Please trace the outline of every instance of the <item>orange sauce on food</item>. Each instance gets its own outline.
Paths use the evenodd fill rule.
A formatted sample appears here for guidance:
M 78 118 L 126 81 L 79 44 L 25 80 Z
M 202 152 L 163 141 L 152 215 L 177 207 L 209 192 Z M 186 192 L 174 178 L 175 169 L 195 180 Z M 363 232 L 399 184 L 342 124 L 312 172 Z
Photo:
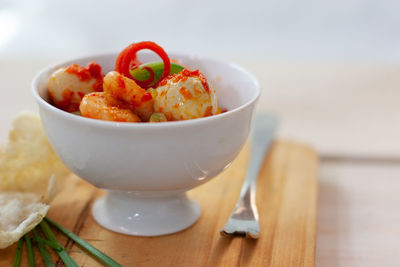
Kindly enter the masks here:
M 210 106 L 208 106 L 205 111 L 204 116 L 205 117 L 213 115 L 212 114 L 212 107 Z
M 125 107 L 130 109 L 133 110 L 137 107 L 141 105 L 142 102 L 138 95 L 133 95 L 130 102 L 126 103 L 123 101 L 121 101 L 121 106 L 125 106 Z
M 141 102 L 144 102 L 152 100 L 152 96 L 150 92 L 145 92 L 147 93 L 144 93 L 141 99 Z
M 84 67 L 80 66 L 76 64 L 72 64 L 65 69 L 65 72 L 75 75 L 82 81 L 86 81 L 91 79 L 91 75 L 89 71 L 89 70 Z
M 167 84 L 168 80 L 172 78 L 173 76 L 174 75 L 170 75 L 168 76 L 162 80 L 159 84 L 159 86 L 163 86 Z
M 124 88 L 126 87 L 125 82 L 120 74 L 119 76 L 118 74 L 117 79 L 118 85 L 120 88 Z
M 57 107 L 65 111 L 70 112 L 74 112 L 78 110 L 79 108 L 79 103 L 77 103 L 73 102 L 74 92 L 70 90 L 66 89 L 62 92 L 62 96 L 63 100 L 61 101 L 56 101 L 51 93 L 50 96 L 54 102 Z
M 80 66 L 76 64 L 72 64 L 65 69 L 65 72 L 73 75 L 77 76 L 80 81 L 89 81 L 95 78 L 95 82 L 93 84 L 93 91 L 103 91 L 103 78 L 102 69 L 100 65 L 94 62 L 90 62 L 86 67 Z M 69 89 L 65 89 L 62 93 L 61 97 L 63 97 L 61 101 L 56 100 L 54 94 L 49 94 L 49 96 L 53 102 L 55 106 L 59 108 L 68 112 L 73 112 L 79 110 L 79 104 L 80 100 L 84 97 L 84 93 L 80 91 L 75 93 Z
M 96 92 L 102 92 L 103 90 L 103 79 L 99 79 L 94 83 L 93 88 L 93 90 Z
M 200 95 L 202 92 L 196 87 L 198 86 L 195 86 L 194 91 L 196 95 Z
M 185 87 L 181 87 L 179 91 L 180 91 L 180 92 L 185 98 L 186 99 L 191 99 L 193 97 L 190 91 L 188 91 Z
M 163 79 L 159 84 L 159 86 L 163 86 L 166 85 L 169 80 L 170 80 L 175 83 L 180 81 L 184 82 L 185 81 L 190 77 L 198 77 L 200 80 L 207 93 L 210 93 L 210 91 L 208 83 L 204 75 L 198 70 L 190 71 L 189 69 L 185 69 L 183 70 L 177 74 L 170 75 Z
M 93 61 L 92 62 L 88 62 L 90 63 L 86 66 L 86 68 L 90 73 L 92 77 L 97 79 L 101 79 L 103 78 L 102 69 L 100 65 Z
M 168 121 L 170 121 L 175 120 L 173 118 L 173 114 L 170 112 L 165 112 L 164 114 L 166 117 Z
M 98 92 L 102 91 L 103 78 L 102 69 L 100 65 L 95 62 L 91 61 L 86 67 L 80 66 L 76 64 L 73 64 L 69 66 L 65 69 L 65 72 L 75 75 L 79 78 L 80 81 L 88 81 L 92 79 L 92 78 L 96 79 L 96 81 L 93 86 L 93 90 Z
M 112 97 L 117 100 L 118 103 L 114 103 L 121 107 L 134 111 L 134 110 L 145 102 L 152 100 L 152 96 L 150 92 L 148 92 L 144 89 L 137 85 L 135 81 L 125 77 L 123 75 L 119 75 L 115 78 L 118 85 L 111 93 Z M 136 86 L 134 94 L 130 96 L 130 99 L 128 100 L 123 96 L 129 94 L 129 90 L 132 90 Z

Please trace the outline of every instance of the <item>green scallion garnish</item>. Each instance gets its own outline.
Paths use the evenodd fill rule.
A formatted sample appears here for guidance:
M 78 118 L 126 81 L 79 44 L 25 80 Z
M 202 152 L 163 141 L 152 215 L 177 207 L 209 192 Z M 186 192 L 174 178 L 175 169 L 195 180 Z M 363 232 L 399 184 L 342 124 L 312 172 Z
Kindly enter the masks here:
M 55 267 L 55 265 L 48 251 L 44 245 L 42 243 L 38 242 L 37 243 L 37 245 L 42 256 L 42 258 L 44 262 L 46 267 Z M 33 231 L 34 236 L 34 240 L 36 240 L 36 242 L 40 237 L 40 235 L 36 228 L 34 228 Z
M 18 244 L 16 254 L 14 260 L 13 267 L 18 267 L 20 263 L 21 256 L 23 243 L 24 241 L 23 237 L 21 237 L 18 242 Z
M 35 237 L 34 240 L 39 244 L 43 244 L 48 246 L 52 248 L 57 251 L 61 251 L 65 249 L 62 246 L 55 242 L 45 239 L 44 239 L 39 236 L 40 237 Z
M 120 267 L 123 265 L 121 265 L 105 254 L 91 245 L 87 242 L 76 235 L 75 234 L 64 227 L 46 217 L 45 216 L 45 220 L 56 228 L 74 241 L 79 245 L 108 266 L 113 267 Z
M 34 261 L 34 255 L 32 246 L 31 239 L 29 236 L 29 233 L 28 233 L 24 236 L 28 253 L 28 261 L 29 267 L 33 267 L 35 266 Z
M 43 232 L 47 238 L 49 240 L 55 242 L 60 246 L 61 246 L 55 237 L 46 221 L 44 220 L 43 219 L 40 223 L 40 226 Z M 56 251 L 64 263 L 67 267 L 78 267 L 77 263 L 71 258 L 65 250 L 57 251 L 56 249 Z

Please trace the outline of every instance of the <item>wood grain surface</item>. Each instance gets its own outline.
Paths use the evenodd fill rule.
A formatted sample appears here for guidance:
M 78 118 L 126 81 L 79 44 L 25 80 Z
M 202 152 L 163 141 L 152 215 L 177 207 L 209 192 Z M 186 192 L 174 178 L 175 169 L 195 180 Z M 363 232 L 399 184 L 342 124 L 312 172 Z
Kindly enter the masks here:
M 125 266 L 314 266 L 315 249 L 317 190 L 317 174 L 318 160 L 314 151 L 308 147 L 289 142 L 278 141 L 274 143 L 266 158 L 258 180 L 257 202 L 259 207 L 261 234 L 259 240 L 252 240 L 239 237 L 230 238 L 221 236 L 218 231 L 223 227 L 231 212 L 237 199 L 246 170 L 248 158 L 248 150 L 246 146 L 230 168 L 211 181 L 191 191 L 190 196 L 199 201 L 202 208 L 202 214 L 198 222 L 191 227 L 179 233 L 158 237 L 135 237 L 111 232 L 99 226 L 93 219 L 90 212 L 93 201 L 104 192 L 97 189 L 75 176 L 71 175 L 69 182 L 52 204 L 48 217 L 62 224 Z M 58 233 L 57 236 L 66 247 L 74 260 L 81 266 L 101 266 L 101 264 L 83 251 L 73 242 Z M 16 249 L 16 245 L 0 251 L 0 266 L 11 266 Z M 21 266 L 26 266 L 27 253 L 24 247 Z M 35 250 L 37 266 L 43 266 L 39 253 Z M 53 259 L 57 262 L 57 266 L 64 266 L 56 254 L 52 253 Z

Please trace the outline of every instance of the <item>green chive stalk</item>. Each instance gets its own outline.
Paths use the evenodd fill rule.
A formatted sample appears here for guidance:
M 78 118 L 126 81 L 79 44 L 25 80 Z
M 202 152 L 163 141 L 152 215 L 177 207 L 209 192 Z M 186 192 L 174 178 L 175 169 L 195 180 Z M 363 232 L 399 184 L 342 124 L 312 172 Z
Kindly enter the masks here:
M 47 239 L 56 243 L 60 246 L 62 245 L 57 241 L 49 226 L 45 220 L 43 220 L 40 222 L 40 226 Z M 57 251 L 56 249 L 56 251 L 64 263 L 67 267 L 78 267 L 77 263 L 71 258 L 65 250 Z
M 39 244 L 41 244 L 46 245 L 52 248 L 57 251 L 61 251 L 65 249 L 57 243 L 46 239 L 44 239 L 39 236 L 37 237 L 35 237 L 34 240 Z
M 53 221 L 46 217 L 44 221 L 46 221 L 53 226 L 70 238 L 83 248 L 90 253 L 99 260 L 106 264 L 107 266 L 114 267 L 122 267 L 122 265 L 121 265 L 105 254 L 91 245 L 87 242 L 79 237 L 69 230 L 57 223 Z
M 34 239 L 37 243 L 37 245 L 41 254 L 46 267 L 55 267 L 55 265 L 48 251 L 44 245 L 44 244 L 41 243 L 36 241 L 40 238 L 40 235 L 37 229 L 35 228 L 33 229 Z
M 28 233 L 24 236 L 26 243 L 26 245 L 28 253 L 28 261 L 29 267 L 33 267 L 35 266 L 34 261 L 34 255 L 32 246 L 31 239 L 29 236 L 29 233 Z
M 18 244 L 16 254 L 14 260 L 13 267 L 18 267 L 20 263 L 21 256 L 23 243 L 24 241 L 23 237 L 21 237 L 18 242 Z

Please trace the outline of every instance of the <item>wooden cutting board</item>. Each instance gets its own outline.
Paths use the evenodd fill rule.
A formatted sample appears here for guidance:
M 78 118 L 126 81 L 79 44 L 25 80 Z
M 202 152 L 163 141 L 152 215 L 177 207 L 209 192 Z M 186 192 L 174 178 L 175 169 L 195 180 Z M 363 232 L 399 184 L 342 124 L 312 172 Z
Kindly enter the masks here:
M 104 192 L 97 189 L 75 176 L 71 175 L 69 182 L 52 204 L 48 217 L 62 224 L 113 258 L 124 266 L 287 266 L 314 266 L 316 232 L 317 170 L 318 160 L 315 152 L 311 148 L 294 143 L 280 141 L 274 143 L 265 161 L 258 180 L 257 200 L 260 218 L 261 233 L 259 240 L 251 240 L 240 237 L 230 238 L 220 236 L 219 231 L 224 225 L 230 214 L 238 197 L 242 181 L 245 175 L 248 158 L 248 147 L 246 146 L 230 168 L 211 181 L 191 191 L 190 195 L 201 203 L 202 214 L 198 222 L 191 227 L 179 233 L 158 237 L 135 237 L 111 232 L 99 226 L 93 219 L 90 212 L 93 201 Z M 68 250 L 73 259 L 81 266 L 102 266 L 95 259 L 89 256 L 70 240 L 58 233 L 57 237 Z M 0 266 L 11 266 L 16 250 L 16 244 L 6 249 L 0 251 Z M 57 266 L 64 266 L 56 254 L 52 253 L 53 259 L 57 262 Z M 43 265 L 40 255 L 36 250 L 37 267 Z M 21 266 L 26 266 L 26 252 L 24 248 Z

